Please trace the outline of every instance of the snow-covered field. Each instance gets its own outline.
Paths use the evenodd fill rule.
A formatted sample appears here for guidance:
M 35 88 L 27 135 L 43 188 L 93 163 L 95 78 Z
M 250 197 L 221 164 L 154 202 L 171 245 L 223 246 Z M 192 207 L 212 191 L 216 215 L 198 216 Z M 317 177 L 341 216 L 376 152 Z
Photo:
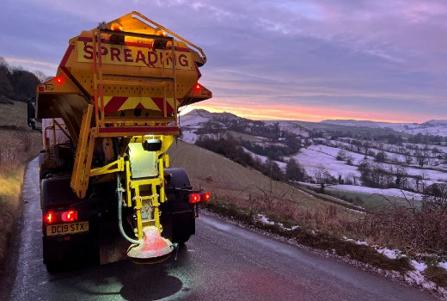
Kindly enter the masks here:
M 308 130 L 302 126 L 292 121 L 278 121 L 278 123 L 281 129 L 294 134 L 298 136 L 304 137 L 308 137 L 311 135 L 310 134 L 309 130 Z M 275 122 L 269 121 L 267 121 L 266 124 L 272 124 Z
M 377 195 L 378 196 L 395 197 L 409 200 L 410 201 L 419 201 L 423 198 L 422 194 L 395 188 L 387 188 L 383 189 L 379 188 L 374 188 L 362 186 L 354 185 L 337 184 L 335 185 L 329 185 L 325 188 L 327 191 L 340 192 L 351 192 L 364 194 L 369 196 L 373 196 Z M 316 189 L 320 187 L 318 184 L 314 184 L 302 182 L 300 182 L 301 185 Z
M 347 126 L 369 128 L 373 131 L 384 128 L 391 128 L 397 131 L 405 132 L 430 131 L 430 133 L 447 133 L 447 121 L 433 121 L 422 124 L 402 124 L 380 123 L 368 121 L 328 121 L 321 123 L 308 123 L 296 121 L 269 121 L 264 123 L 266 130 L 278 125 L 281 131 L 296 135 L 297 139 L 301 139 L 302 147 L 294 154 L 275 161 L 282 170 L 286 170 L 287 161 L 293 158 L 303 167 L 309 177 L 315 182 L 324 174 L 330 176 L 341 183 L 355 185 L 337 185 L 339 190 L 352 191 L 380 194 L 388 196 L 402 196 L 399 189 L 378 189 L 363 187 L 360 178 L 361 174 L 358 167 L 366 159 L 372 166 L 380 168 L 385 172 L 392 175 L 402 171 L 406 174 L 406 189 L 419 191 L 435 183 L 447 183 L 447 145 L 416 144 L 407 142 L 395 144 L 372 140 L 362 140 L 355 136 L 338 137 L 322 136 L 312 137 L 313 133 L 332 129 L 330 124 Z M 195 143 L 200 136 L 217 137 L 223 137 L 230 135 L 237 139 L 242 140 L 265 147 L 274 146 L 281 146 L 285 141 L 283 137 L 272 140 L 259 131 L 259 121 L 255 122 L 226 113 L 212 113 L 202 110 L 195 110 L 181 117 L 182 135 L 181 140 L 190 143 Z M 267 157 L 244 148 L 245 152 L 263 162 L 267 161 Z M 421 169 L 416 152 L 423 152 L 427 159 Z M 375 156 L 380 152 L 385 152 L 385 162 L 377 162 Z M 211 133 L 203 133 L 204 126 L 209 125 L 215 132 Z M 409 198 L 420 199 L 420 195 L 416 193 L 406 193 Z M 340 153 L 344 154 L 342 160 L 336 160 Z M 203 132 L 199 136 L 198 131 Z
M 249 156 L 252 156 L 252 158 L 258 159 L 263 163 L 264 163 L 269 159 L 265 156 L 259 155 L 251 151 L 244 147 L 241 148 L 247 153 L 251 155 Z M 286 168 L 286 163 L 279 161 L 274 160 L 275 163 L 284 171 Z
M 359 178 L 360 174 L 356 166 L 348 166 L 345 162 L 336 160 L 336 155 L 338 150 L 325 146 L 317 145 L 311 145 L 310 147 L 303 149 L 297 154 L 293 158 L 297 160 L 309 176 L 313 177 L 322 172 L 326 171 L 333 177 L 337 178 L 340 176 L 345 179 Z M 358 161 L 358 158 L 354 159 Z
M 326 120 L 322 123 L 329 124 L 339 125 L 346 126 L 365 127 L 376 128 L 389 128 L 399 132 L 402 132 L 414 135 L 419 134 L 439 136 L 447 137 L 447 120 L 433 120 L 425 122 L 420 124 L 414 123 L 394 123 L 380 122 L 368 121 L 346 120 Z
M 385 189 L 365 187 L 363 186 L 348 185 L 344 185 L 338 184 L 340 185 L 335 185 L 328 187 L 328 189 L 340 191 L 353 192 L 357 192 L 372 195 L 381 195 L 385 196 L 394 197 L 404 198 L 410 200 L 421 200 L 422 196 L 421 194 L 408 191 L 401 190 L 396 188 L 389 188 Z
M 183 130 L 182 133 L 181 140 L 188 143 L 194 144 L 197 140 L 198 139 L 198 135 L 193 131 L 189 131 Z

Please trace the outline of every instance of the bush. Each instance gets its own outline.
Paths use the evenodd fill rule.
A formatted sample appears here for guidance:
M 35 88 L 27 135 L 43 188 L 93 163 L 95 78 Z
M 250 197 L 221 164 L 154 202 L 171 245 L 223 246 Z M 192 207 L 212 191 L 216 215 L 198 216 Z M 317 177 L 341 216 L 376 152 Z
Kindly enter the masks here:
M 341 150 L 337 153 L 336 158 L 336 160 L 341 161 L 343 161 L 347 159 L 347 156 L 346 151 L 342 150 Z
M 244 166 L 249 166 L 256 167 L 255 162 L 251 156 L 251 155 L 245 152 L 235 139 L 230 136 L 226 139 L 222 138 L 218 139 L 214 139 L 204 136 L 202 136 L 195 144 L 199 146 L 207 149 L 224 156 Z
M 419 208 L 411 204 L 411 200 L 406 207 L 394 205 L 376 212 L 368 214 L 363 221 L 363 225 L 364 235 L 371 237 L 380 243 L 392 246 L 415 253 L 434 253 L 443 256 L 447 256 L 447 188 L 444 188 L 442 194 L 437 196 L 425 195 Z
M 383 152 L 378 152 L 375 156 L 375 161 L 378 162 L 385 162 L 387 158 L 385 153 Z
M 227 138 L 212 139 L 212 138 L 206 136 L 202 136 L 194 143 L 199 146 L 224 156 L 244 166 L 254 168 L 258 170 L 267 176 L 279 181 L 283 181 L 286 177 L 275 161 L 269 159 L 264 163 L 258 159 L 255 159 L 240 146 L 238 141 L 230 136 Z
M 28 71 L 18 69 L 10 68 L 3 58 L 0 57 L 0 96 L 18 100 L 20 101 L 24 101 L 35 96 L 36 87 L 40 82 L 38 78 L 32 73 Z
M 298 181 L 302 181 L 306 179 L 306 174 L 304 169 L 296 160 L 292 159 L 290 159 L 287 164 L 286 169 L 286 176 L 288 180 Z

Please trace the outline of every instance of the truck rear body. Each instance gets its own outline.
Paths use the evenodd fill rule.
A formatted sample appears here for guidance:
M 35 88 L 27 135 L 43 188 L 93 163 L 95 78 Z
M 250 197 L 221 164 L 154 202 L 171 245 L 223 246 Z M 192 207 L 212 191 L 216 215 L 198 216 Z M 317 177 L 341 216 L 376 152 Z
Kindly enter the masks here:
M 201 49 L 175 33 L 136 12 L 131 13 L 107 23 L 101 23 L 98 27 L 72 38 L 62 59 L 56 76 L 38 87 L 37 108 L 37 118 L 42 120 L 44 149 L 41 155 L 41 202 L 43 223 L 44 259 L 48 265 L 55 262 L 52 257 L 57 249 L 62 257 L 66 250 L 65 245 L 70 246 L 78 241 L 90 245 L 97 257 L 120 258 L 111 252 L 96 252 L 103 245 L 113 246 L 121 253 L 140 260 L 162 257 L 170 253 L 177 243 L 184 243 L 195 230 L 194 219 L 197 215 L 197 203 L 190 200 L 190 195 L 197 193 L 200 202 L 200 191 L 193 191 L 184 169 L 170 169 L 168 150 L 180 132 L 177 120 L 178 109 L 183 106 L 210 98 L 212 93 L 198 82 L 201 75 L 199 69 L 207 60 Z M 208 195 L 202 197 L 204 202 L 209 200 Z M 123 241 L 130 248 L 122 247 Z

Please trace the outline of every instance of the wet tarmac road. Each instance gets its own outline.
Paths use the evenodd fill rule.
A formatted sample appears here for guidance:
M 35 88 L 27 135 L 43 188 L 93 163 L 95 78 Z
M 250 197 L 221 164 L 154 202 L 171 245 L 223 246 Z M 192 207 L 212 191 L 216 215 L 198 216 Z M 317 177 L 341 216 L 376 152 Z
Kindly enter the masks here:
M 8 273 L 2 283 L 1 300 L 23 300 L 192 300 L 196 301 L 205 300 L 319 300 L 435 300 L 428 294 L 383 278 L 377 275 L 359 270 L 354 267 L 266 237 L 227 223 L 215 217 L 202 215 L 198 221 L 196 235 L 187 243 L 187 247 L 179 252 L 177 261 L 171 260 L 159 265 L 136 265 L 130 262 L 122 262 L 52 275 L 47 273 L 41 259 L 41 244 L 37 162 L 30 163 L 25 179 L 24 190 L 24 215 L 19 235 L 12 246 L 16 253 L 7 265 Z

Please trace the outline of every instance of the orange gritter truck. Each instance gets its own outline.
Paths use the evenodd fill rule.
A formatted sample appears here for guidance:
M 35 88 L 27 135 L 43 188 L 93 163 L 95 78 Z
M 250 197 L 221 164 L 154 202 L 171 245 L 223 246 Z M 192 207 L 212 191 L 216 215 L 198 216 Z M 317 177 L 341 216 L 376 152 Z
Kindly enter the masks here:
M 198 215 L 197 205 L 210 199 L 210 193 L 193 189 L 183 168 L 171 168 L 168 151 L 180 133 L 177 113 L 180 107 L 211 98 L 213 94 L 198 82 L 201 75 L 198 69 L 206 63 L 206 57 L 202 49 L 172 31 L 134 11 L 110 22 L 104 23 L 71 39 L 58 68 L 56 76 L 38 86 L 36 102 L 36 118 L 42 121 L 43 150 L 40 155 L 40 169 L 43 246 L 43 260 L 50 271 L 79 258 L 107 263 L 127 257 L 143 263 L 163 260 L 168 257 L 178 245 L 186 242 L 195 232 L 195 219 Z

